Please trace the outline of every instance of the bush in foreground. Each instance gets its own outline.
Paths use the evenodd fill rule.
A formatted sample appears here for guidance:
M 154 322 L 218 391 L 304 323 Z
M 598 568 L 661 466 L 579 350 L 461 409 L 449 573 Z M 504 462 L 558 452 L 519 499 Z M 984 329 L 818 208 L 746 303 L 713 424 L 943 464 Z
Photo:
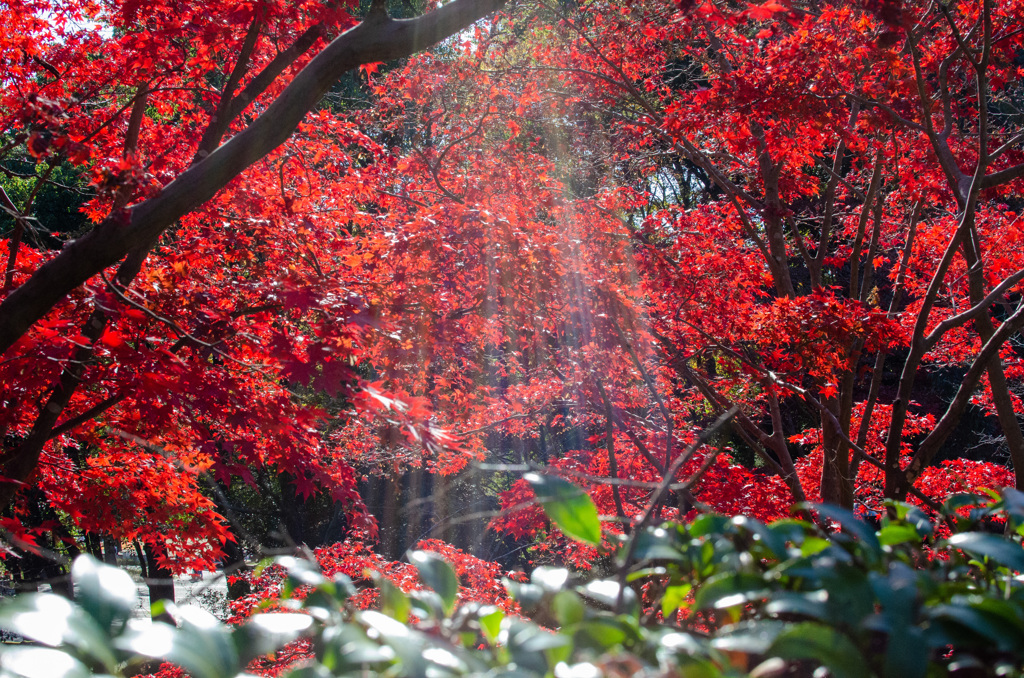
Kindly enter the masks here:
M 130 623 L 136 588 L 125 573 L 82 556 L 73 567 L 80 591 L 77 603 L 51 594 L 22 595 L 0 607 L 0 625 L 35 642 L 2 649 L 2 675 L 45 676 L 133 675 L 157 659 L 179 667 L 195 678 L 229 678 L 248 670 L 305 678 L 354 675 L 421 676 L 668 676 L 809 676 L 911 678 L 939 676 L 1021 676 L 1024 665 L 1024 559 L 1024 494 L 1008 489 L 1001 496 L 952 496 L 935 522 L 913 506 L 893 503 L 876 528 L 844 510 L 818 505 L 812 507 L 816 521 L 789 519 L 767 524 L 745 517 L 700 516 L 689 523 L 646 527 L 617 551 L 618 572 L 606 579 L 580 579 L 566 569 L 536 568 L 529 582 L 504 582 L 519 607 L 519 614 L 461 597 L 457 572 L 439 554 L 419 550 L 408 555 L 424 588 L 406 592 L 379 576 L 379 610 L 366 610 L 352 604 L 358 590 L 344 573 L 328 579 L 309 561 L 288 558 L 278 561 L 284 569 L 279 601 L 234 626 L 224 625 L 198 608 L 167 606 L 178 625 Z M 299 642 L 304 653 L 281 651 Z

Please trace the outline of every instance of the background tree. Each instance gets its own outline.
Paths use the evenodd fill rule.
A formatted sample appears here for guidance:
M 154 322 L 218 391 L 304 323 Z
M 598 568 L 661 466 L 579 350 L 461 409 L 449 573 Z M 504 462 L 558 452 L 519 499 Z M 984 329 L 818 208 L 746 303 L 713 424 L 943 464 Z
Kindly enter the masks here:
M 392 178 L 381 204 L 397 243 L 384 264 L 391 281 L 372 302 L 392 324 L 368 356 L 384 385 L 425 398 L 442 425 L 471 433 L 466 450 L 521 467 L 549 464 L 592 484 L 592 494 L 606 516 L 637 516 L 655 484 L 691 443 L 693 428 L 738 405 L 730 433 L 716 442 L 733 460 L 699 449 L 682 467 L 676 509 L 705 504 L 720 511 L 778 515 L 805 498 L 880 509 L 882 496 L 933 502 L 955 487 L 1007 483 L 1005 468 L 960 458 L 965 441 L 988 430 L 986 419 L 968 419 L 974 431 L 956 428 L 972 410 L 989 413 L 1018 475 L 1024 465 L 1015 445 L 1021 430 L 1011 385 L 1019 379 L 1020 282 L 1024 277 L 1017 212 L 1022 173 L 1016 78 L 1021 8 L 1015 3 L 906 4 L 886 9 L 770 3 L 742 8 L 653 2 L 521 6 L 458 52 L 421 58 L 378 81 L 379 110 L 391 111 Z M 547 522 L 535 511 L 495 523 L 519 536 L 538 534 Z M 522 482 L 504 500 L 510 510 L 531 498 Z M 431 461 L 454 473 L 463 459 Z M 946 472 L 925 470 L 944 457 Z

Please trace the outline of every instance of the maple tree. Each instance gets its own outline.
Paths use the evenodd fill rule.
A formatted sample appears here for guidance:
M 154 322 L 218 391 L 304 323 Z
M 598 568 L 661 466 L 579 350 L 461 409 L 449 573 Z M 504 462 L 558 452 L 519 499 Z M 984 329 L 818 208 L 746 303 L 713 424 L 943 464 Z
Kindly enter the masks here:
M 27 482 L 76 527 L 155 545 L 162 566 L 209 568 L 231 534 L 199 480 L 207 471 L 225 483 L 233 476 L 251 481 L 254 468 L 273 468 L 301 498 L 321 486 L 350 511 L 354 531 L 374 529 L 354 488 L 353 469 L 319 434 L 327 411 L 302 399 L 295 389 L 322 389 L 332 395 L 344 394 L 359 379 L 352 368 L 362 327 L 370 320 L 356 293 L 346 291 L 346 257 L 359 256 L 342 229 L 359 228 L 360 202 L 373 193 L 357 172 L 377 144 L 319 102 L 341 75 L 359 66 L 411 54 L 451 35 L 498 7 L 499 2 L 460 0 L 407 20 L 390 19 L 384 6 L 326 2 L 206 3 L 7 3 L 3 15 L 12 22 L 2 44 L 5 189 L 0 197 L 11 226 L 3 241 L 5 272 L 0 312 L 3 452 L 0 503 L 20 502 L 4 525 L 26 544 L 48 531 L 74 549 L 74 540 L 54 514 L 40 525 L 25 525 Z M 56 186 L 89 218 L 78 230 L 38 220 L 33 207 Z M 321 192 L 333 171 L 338 198 L 332 205 Z M 318 166 L 316 192 L 310 192 L 307 152 Z
M 805 498 L 880 509 L 883 496 L 936 505 L 966 476 L 972 488 L 1010 483 L 1006 468 L 990 462 L 949 459 L 933 470 L 952 434 L 971 407 L 995 419 L 1018 485 L 1024 476 L 1020 426 L 1022 236 L 1019 221 L 1022 164 L 1019 71 L 1021 6 L 1014 2 L 806 5 L 637 2 L 532 5 L 491 30 L 480 29 L 460 59 L 424 57 L 376 82 L 394 136 L 406 145 L 395 151 L 388 215 L 400 214 L 399 245 L 387 250 L 393 284 L 372 301 L 395 330 L 371 349 L 371 362 L 387 384 L 430 399 L 432 413 L 449 429 L 471 431 L 460 457 L 428 461 L 451 473 L 472 459 L 497 457 L 521 469 L 547 465 L 588 483 L 603 513 L 624 522 L 642 512 L 651 491 L 693 440 L 693 430 L 736 406 L 729 434 L 717 443 L 756 460 L 745 467 L 706 447 L 689 450 L 672 511 L 700 506 L 773 518 Z M 537 508 L 522 510 L 533 494 L 521 480 L 502 499 L 507 512 L 491 525 L 520 538 L 546 535 L 547 523 Z M 581 552 L 576 563 L 586 565 L 594 552 Z
M 1009 470 L 989 461 L 939 458 L 964 415 L 976 407 L 997 422 L 1017 487 L 1024 478 L 1021 414 L 1024 236 L 1018 216 L 1024 179 L 1021 2 L 925 3 L 522 2 L 437 49 L 382 69 L 377 63 L 420 51 L 499 7 L 495 0 L 458 0 L 406 21 L 391 20 L 376 3 L 360 23 L 356 6 L 317 2 L 202 6 L 169 2 L 11 6 L 18 22 L 5 40 L 4 149 L 9 227 L 0 337 L 4 440 L 0 501 L 19 500 L 6 527 L 28 539 L 26 483 L 79 528 L 161 545 L 167 566 L 209 565 L 230 538 L 222 507 L 201 488 L 201 477 L 258 486 L 260 469 L 272 469 L 298 498 L 323 488 L 346 511 L 351 535 L 372 538 L 377 527 L 357 490 L 363 474 L 400 475 L 411 465 L 451 476 L 485 459 L 513 472 L 546 468 L 584 483 L 615 531 L 648 510 L 652 489 L 671 477 L 675 490 L 657 515 L 678 518 L 697 507 L 774 519 L 808 498 L 881 511 L 883 496 L 933 506 L 951 491 L 1010 483 Z M 502 509 L 492 527 L 586 568 L 597 551 L 552 532 L 527 482 L 500 476 Z M 77 187 L 87 222 L 75 234 L 31 219 L 43 189 Z M 325 94 L 343 73 L 358 65 L 364 104 Z M 729 420 L 704 438 L 698 434 L 725 412 Z M 59 252 L 44 246 L 59 235 L 70 240 Z M 34 529 L 60 532 L 56 518 Z

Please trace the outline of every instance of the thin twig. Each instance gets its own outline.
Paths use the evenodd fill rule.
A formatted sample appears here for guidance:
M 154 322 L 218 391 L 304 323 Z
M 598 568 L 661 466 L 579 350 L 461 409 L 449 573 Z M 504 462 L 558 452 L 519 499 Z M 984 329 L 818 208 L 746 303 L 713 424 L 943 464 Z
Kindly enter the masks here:
M 628 571 L 629 566 L 633 558 L 638 542 L 638 537 L 650 522 L 656 508 L 660 504 L 668 490 L 672 480 L 694 453 L 708 441 L 718 430 L 732 419 L 739 411 L 739 406 L 733 406 L 717 418 L 713 424 L 702 432 L 673 463 L 669 468 L 654 494 L 636 526 L 620 565 L 619 578 L 619 589 L 615 609 L 621 610 Z M 718 458 L 715 453 L 710 458 Z

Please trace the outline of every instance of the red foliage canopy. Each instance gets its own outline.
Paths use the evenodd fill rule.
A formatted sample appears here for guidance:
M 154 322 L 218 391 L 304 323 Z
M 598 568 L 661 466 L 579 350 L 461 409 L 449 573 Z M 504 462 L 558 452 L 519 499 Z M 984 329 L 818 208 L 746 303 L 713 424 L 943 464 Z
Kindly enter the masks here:
M 497 7 L 494 0 L 458 0 L 406 23 L 389 20 L 377 2 L 362 23 L 345 3 L 40 2 L 12 4 L 4 42 L 5 208 L 12 218 L 0 252 L 7 264 L 0 320 L 4 501 L 31 485 L 80 528 L 176 545 L 206 564 L 227 534 L 214 505 L 199 492 L 201 473 L 245 481 L 254 466 L 288 473 L 301 494 L 327 487 L 367 536 L 375 529 L 355 488 L 356 468 L 397 472 L 410 463 L 453 474 L 479 458 L 549 467 L 587 485 L 602 511 L 620 526 L 647 510 L 651 490 L 685 453 L 669 515 L 699 507 L 773 517 L 804 498 L 876 507 L 882 497 L 932 502 L 954 487 L 932 469 L 970 407 L 993 417 L 1019 483 L 1024 479 L 1024 437 L 1020 430 L 1024 259 L 1021 65 L 1024 5 L 1016 0 L 809 5 L 791 0 L 725 7 L 713 2 L 526 2 L 400 65 L 376 64 L 423 49 Z M 67 173 L 90 222 L 73 234 L 32 219 L 43 187 L 60 187 Z M 519 537 L 547 534 L 525 486 L 509 481 L 496 527 Z M 356 107 L 337 94 L 317 103 L 341 73 L 361 63 L 367 99 Z M 734 406 L 738 412 L 707 446 L 692 445 L 698 430 Z M 992 465 L 962 472 L 968 487 L 1010 480 Z M 43 247 L 45 237 L 72 240 L 59 251 Z

